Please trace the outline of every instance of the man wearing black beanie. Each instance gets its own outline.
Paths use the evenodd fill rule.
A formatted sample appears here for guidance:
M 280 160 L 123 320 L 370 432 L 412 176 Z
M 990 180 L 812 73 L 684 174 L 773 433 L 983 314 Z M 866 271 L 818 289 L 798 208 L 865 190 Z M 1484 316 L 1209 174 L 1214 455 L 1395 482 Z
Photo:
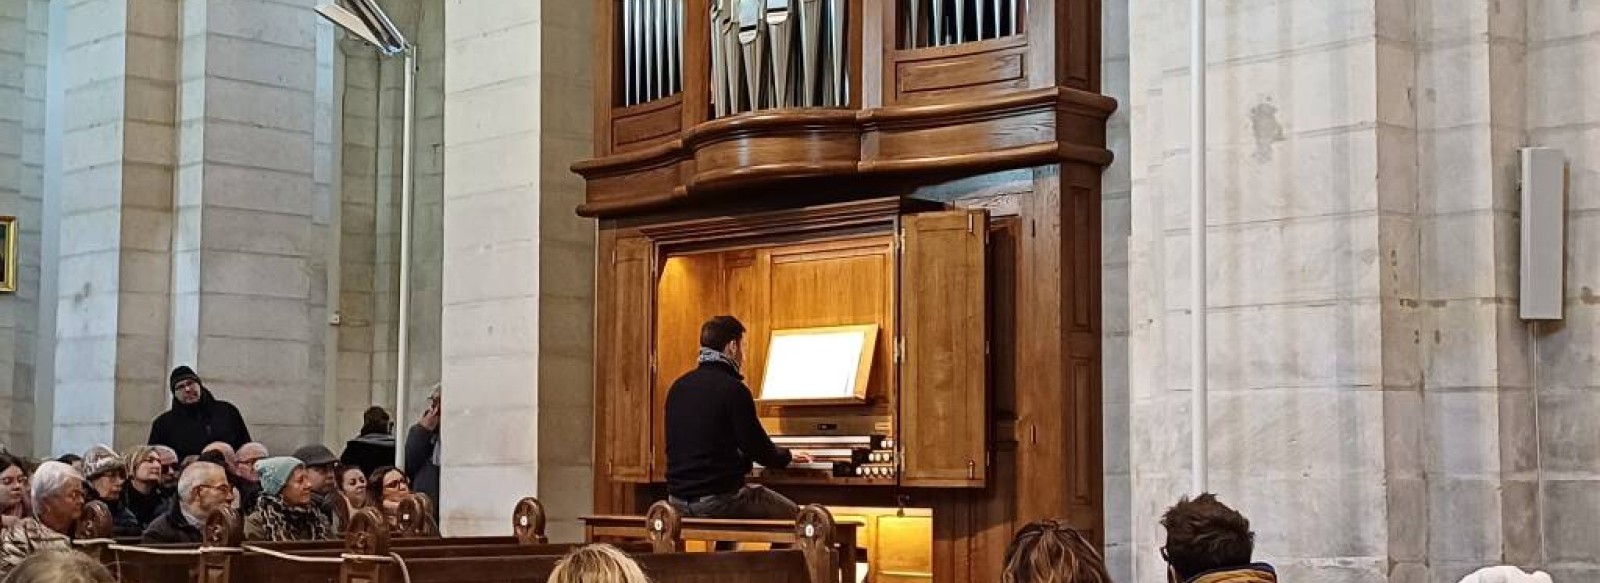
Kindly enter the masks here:
M 253 440 L 238 409 L 230 403 L 215 399 L 203 385 L 199 376 L 189 366 L 179 366 L 171 372 L 169 388 L 173 396 L 171 409 L 157 417 L 153 422 L 148 443 L 152 445 L 165 445 L 175 450 L 180 458 L 200 454 L 204 447 L 213 442 L 226 442 L 236 449 Z

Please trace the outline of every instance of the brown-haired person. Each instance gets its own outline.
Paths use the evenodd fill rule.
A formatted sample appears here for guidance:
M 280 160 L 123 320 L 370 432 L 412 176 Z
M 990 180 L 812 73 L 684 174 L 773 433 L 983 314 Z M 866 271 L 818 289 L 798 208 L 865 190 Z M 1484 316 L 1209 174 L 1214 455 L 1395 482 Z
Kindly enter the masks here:
M 1274 567 L 1264 563 L 1252 563 L 1254 536 L 1248 520 L 1242 514 L 1218 501 L 1213 494 L 1206 493 L 1192 499 L 1184 498 L 1166 511 L 1160 521 L 1168 536 L 1160 552 L 1168 565 L 1168 579 L 1173 583 L 1277 583 Z
M 8 527 L 18 521 L 31 515 L 31 511 L 28 499 L 29 474 L 24 460 L 7 453 L 0 453 L 0 527 Z
M 142 530 L 168 511 L 175 498 L 174 491 L 163 487 L 164 470 L 160 455 L 153 446 L 134 446 L 124 456 L 124 461 L 128 470 L 128 479 L 121 490 L 121 503 L 136 519 Z
M 704 323 L 701 329 L 698 365 L 672 383 L 665 404 L 666 474 L 669 502 L 688 516 L 714 518 L 778 519 L 791 520 L 798 514 L 798 506 L 787 497 L 759 485 L 745 485 L 745 477 L 754 462 L 770 468 L 785 468 L 792 462 L 810 461 L 774 444 L 761 425 L 750 390 L 745 386 L 740 369 L 743 360 L 745 327 L 733 316 L 717 316 Z
M 1096 547 L 1077 531 L 1055 520 L 1032 522 L 1019 530 L 1007 548 L 1001 583 L 1112 583 L 1105 569 L 1103 560 Z

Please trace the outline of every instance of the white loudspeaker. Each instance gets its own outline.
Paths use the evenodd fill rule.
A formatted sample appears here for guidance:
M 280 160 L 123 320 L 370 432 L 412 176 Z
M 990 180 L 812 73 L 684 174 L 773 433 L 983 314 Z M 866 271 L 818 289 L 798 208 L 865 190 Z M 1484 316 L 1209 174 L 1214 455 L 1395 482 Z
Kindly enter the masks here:
M 1564 276 L 1565 162 L 1564 153 L 1557 148 L 1520 148 L 1521 170 L 1521 242 L 1520 317 L 1525 320 L 1560 320 L 1563 316 Z

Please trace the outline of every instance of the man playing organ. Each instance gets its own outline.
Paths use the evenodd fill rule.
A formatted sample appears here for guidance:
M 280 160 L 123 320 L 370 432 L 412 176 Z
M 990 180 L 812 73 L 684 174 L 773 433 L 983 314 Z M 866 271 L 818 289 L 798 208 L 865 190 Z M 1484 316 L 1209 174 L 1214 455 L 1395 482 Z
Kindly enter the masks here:
M 714 518 L 793 519 L 799 510 L 795 503 L 783 495 L 759 485 L 744 484 L 753 462 L 769 468 L 785 468 L 792 462 L 808 463 L 811 458 L 776 446 L 760 423 L 753 397 L 743 382 L 741 371 L 745 326 L 732 316 L 714 316 L 701 327 L 698 366 L 675 381 L 669 391 L 665 407 L 668 501 L 687 516 Z

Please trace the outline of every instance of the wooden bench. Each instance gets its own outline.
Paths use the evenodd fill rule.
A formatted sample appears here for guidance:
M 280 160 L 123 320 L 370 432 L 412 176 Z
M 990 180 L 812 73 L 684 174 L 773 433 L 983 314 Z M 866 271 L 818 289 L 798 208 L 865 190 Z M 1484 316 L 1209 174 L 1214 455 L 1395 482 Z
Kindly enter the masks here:
M 838 553 L 833 549 L 835 528 L 831 515 L 819 506 L 806 507 L 796 522 L 764 521 L 755 526 L 748 521 L 718 521 L 714 524 L 686 525 L 676 513 L 663 513 L 654 508 L 648 517 L 632 517 L 631 528 L 609 517 L 593 517 L 585 523 L 605 536 L 629 537 L 648 542 L 653 553 L 632 554 L 654 583 L 841 583 Z M 562 556 L 539 556 L 427 557 L 415 555 L 392 558 L 393 548 L 385 530 L 374 526 L 375 517 L 359 515 L 352 519 L 339 581 L 345 583 L 544 583 Z M 686 530 L 694 534 L 699 527 L 726 539 L 793 544 L 795 549 L 713 553 L 680 553 L 678 534 Z M 784 537 L 777 533 L 779 524 L 788 533 Z
M 836 554 L 840 580 L 849 583 L 856 581 L 857 524 L 835 522 L 830 512 L 820 505 L 809 505 L 803 508 L 795 521 L 728 519 L 684 518 L 676 508 L 664 501 L 657 501 L 648 510 L 646 516 L 587 516 L 580 518 L 584 522 L 586 540 L 592 542 L 614 539 L 650 541 L 657 553 L 683 552 L 687 541 L 766 543 L 777 545 L 798 545 L 817 537 L 818 530 L 827 529 L 831 552 Z

